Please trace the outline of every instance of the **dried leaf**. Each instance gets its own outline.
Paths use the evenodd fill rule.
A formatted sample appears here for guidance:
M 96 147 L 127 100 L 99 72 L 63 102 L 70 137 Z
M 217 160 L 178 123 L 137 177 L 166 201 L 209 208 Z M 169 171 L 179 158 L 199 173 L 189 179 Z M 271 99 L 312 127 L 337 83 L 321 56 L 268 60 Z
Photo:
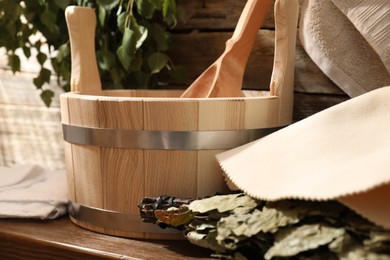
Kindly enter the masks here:
M 334 201 L 313 201 L 291 200 L 279 200 L 281 201 L 269 202 L 265 205 L 271 208 L 275 208 L 286 213 L 289 212 L 292 214 L 300 216 L 301 218 L 314 217 L 319 216 L 323 218 L 335 218 L 333 219 L 339 218 L 340 215 L 345 208 L 341 203 Z
M 216 210 L 220 213 L 227 212 L 239 207 L 250 207 L 254 208 L 258 206 L 258 202 L 250 197 L 243 194 L 231 194 L 229 195 L 225 195 L 215 196 L 208 198 L 194 201 L 189 205 L 189 209 L 193 211 L 193 212 L 206 213 L 211 211 Z
M 251 212 L 247 212 L 244 214 L 236 214 L 222 219 L 218 224 L 218 234 L 217 239 L 220 243 L 227 238 L 231 239 L 232 236 L 236 236 L 238 237 L 243 236 L 247 238 L 251 237 L 259 233 L 259 232 L 268 233 L 268 232 L 275 233 L 279 228 L 300 222 L 296 216 L 292 216 L 286 215 L 279 211 L 275 209 L 271 209 L 264 207 L 261 211 L 257 209 Z
M 371 260 L 388 260 L 390 259 L 390 255 L 378 254 L 371 252 L 365 251 L 364 249 L 360 248 L 355 250 L 354 250 L 347 253 L 346 255 L 340 256 L 340 260 L 354 260 L 358 259 Z
M 192 243 L 196 245 L 214 250 L 217 252 L 221 252 L 224 253 L 226 252 L 225 248 L 221 247 L 216 241 L 217 232 L 214 228 L 214 230 L 210 230 L 207 234 L 202 234 L 195 231 L 192 231 L 186 234 L 186 238 Z
M 367 250 L 372 251 L 378 253 L 383 253 L 390 254 L 390 231 L 381 231 L 383 232 L 378 231 L 374 231 L 370 233 L 370 239 L 368 239 L 364 241 L 364 245 Z
M 159 223 L 163 223 L 174 227 L 178 227 L 187 224 L 193 219 L 194 215 L 187 207 L 183 206 L 183 207 L 171 209 L 169 210 L 156 210 L 155 209 L 154 214 Z
M 352 251 L 362 246 L 361 245 L 354 237 L 353 237 L 347 233 L 346 233 L 342 236 L 337 237 L 333 242 L 331 242 L 328 246 L 329 250 L 339 255 L 344 255 L 351 251 Z
M 292 231 L 286 233 L 281 236 L 277 236 L 275 243 L 265 254 L 265 259 L 270 259 L 276 256 L 283 257 L 291 257 L 303 252 L 315 249 L 321 246 L 326 245 L 330 243 L 340 236 L 344 235 L 345 230 L 341 228 L 335 228 L 323 226 L 316 224 L 314 225 L 307 225 L 292 229 Z

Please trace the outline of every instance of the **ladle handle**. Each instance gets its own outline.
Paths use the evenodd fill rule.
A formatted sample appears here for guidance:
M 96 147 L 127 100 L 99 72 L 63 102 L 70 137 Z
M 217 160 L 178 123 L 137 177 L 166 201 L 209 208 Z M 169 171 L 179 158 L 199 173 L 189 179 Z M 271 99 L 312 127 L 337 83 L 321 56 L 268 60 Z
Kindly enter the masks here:
M 270 94 L 279 97 L 279 125 L 286 125 L 292 122 L 293 101 L 294 91 L 294 68 L 295 60 L 296 38 L 297 27 L 299 11 L 299 0 L 276 0 L 274 9 L 275 17 L 275 49 L 273 71 L 271 78 L 270 89 Z
M 228 39 L 227 46 L 232 45 L 231 47 L 239 48 L 243 48 L 248 49 L 249 53 L 252 48 L 253 43 L 260 28 L 260 27 L 270 8 L 273 0 L 248 0 L 242 12 L 231 39 Z
M 65 15 L 68 28 L 71 48 L 71 58 L 72 62 L 71 73 L 71 91 L 73 92 L 92 95 L 97 94 L 101 91 L 101 84 L 96 60 L 95 47 L 95 39 L 96 17 L 95 11 L 91 8 L 74 6 L 68 6 L 65 11 Z

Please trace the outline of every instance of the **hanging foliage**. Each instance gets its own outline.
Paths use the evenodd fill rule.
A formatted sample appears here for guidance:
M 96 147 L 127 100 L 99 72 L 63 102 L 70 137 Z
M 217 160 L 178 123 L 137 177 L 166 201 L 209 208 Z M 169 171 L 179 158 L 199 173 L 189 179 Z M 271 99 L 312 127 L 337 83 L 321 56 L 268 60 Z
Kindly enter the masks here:
M 169 31 L 180 21 L 184 20 L 184 11 L 176 6 L 176 0 L 56 0 L 52 1 L 44 0 L 30 0 L 26 1 L 10 0 L 1 0 L 0 5 L 0 47 L 5 47 L 8 58 L 8 65 L 14 73 L 20 71 L 21 67 L 20 55 L 24 55 L 27 59 L 34 55 L 41 67 L 40 71 L 33 81 L 35 86 L 41 91 L 41 96 L 45 104 L 49 106 L 53 97 L 53 91 L 45 84 L 50 82 L 53 72 L 57 75 L 58 83 L 65 91 L 69 91 L 71 69 L 70 47 L 64 13 L 67 6 L 71 5 L 88 6 L 94 8 L 97 14 L 96 45 L 97 60 L 100 74 L 103 84 L 103 88 L 154 88 L 160 83 L 161 73 L 169 75 L 177 83 L 181 83 L 185 78 L 185 69 L 181 66 L 175 66 L 166 53 L 171 45 L 171 35 Z

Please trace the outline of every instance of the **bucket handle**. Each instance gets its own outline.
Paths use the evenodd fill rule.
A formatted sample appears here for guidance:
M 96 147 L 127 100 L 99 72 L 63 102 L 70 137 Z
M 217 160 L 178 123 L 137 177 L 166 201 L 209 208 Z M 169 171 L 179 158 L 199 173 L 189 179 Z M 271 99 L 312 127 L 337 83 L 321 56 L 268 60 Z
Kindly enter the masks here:
M 68 6 L 65 11 L 65 16 L 69 33 L 71 49 L 71 80 L 70 84 L 72 92 L 84 94 L 98 95 L 101 91 L 101 83 L 96 60 L 95 47 L 95 39 L 96 17 L 94 9 L 86 7 L 74 6 Z
M 273 68 L 270 85 L 270 94 L 279 97 L 279 125 L 286 125 L 291 124 L 292 120 L 293 103 L 294 95 L 294 68 L 295 60 L 296 38 L 299 10 L 299 0 L 276 0 L 274 9 L 275 23 L 275 48 Z

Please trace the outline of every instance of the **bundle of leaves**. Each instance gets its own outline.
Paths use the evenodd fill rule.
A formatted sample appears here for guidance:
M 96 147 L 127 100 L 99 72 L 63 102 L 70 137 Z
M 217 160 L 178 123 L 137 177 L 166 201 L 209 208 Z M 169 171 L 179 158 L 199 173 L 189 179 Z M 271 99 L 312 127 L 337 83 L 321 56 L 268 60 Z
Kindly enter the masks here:
M 70 47 L 64 13 L 66 7 L 70 5 L 88 6 L 94 8 L 97 14 L 96 45 L 98 65 L 104 88 L 155 88 L 161 81 L 161 75 L 170 75 L 173 82 L 180 83 L 185 77 L 184 67 L 174 65 L 166 53 L 170 46 L 171 40 L 170 28 L 174 27 L 179 19 L 184 17 L 183 10 L 176 7 L 176 0 L 57 0 L 53 1 L 45 0 L 0 0 L 0 47 L 5 47 L 8 58 L 8 64 L 14 73 L 20 71 L 21 67 L 20 54 L 28 58 L 35 56 L 41 66 L 39 74 L 34 80 L 34 84 L 41 92 L 41 96 L 46 105 L 50 105 L 53 96 L 53 92 L 49 85 L 44 84 L 50 82 L 52 74 L 51 66 L 58 77 L 58 82 L 67 92 L 69 88 L 71 63 L 70 52 Z
M 390 259 L 390 230 L 386 230 L 371 223 L 336 201 L 325 201 L 319 202 L 295 200 L 283 200 L 275 202 L 267 202 L 253 199 L 243 194 L 233 194 L 231 195 L 222 195 L 183 203 L 178 207 L 173 207 L 153 210 L 156 224 L 162 224 L 183 230 L 185 237 L 192 243 L 215 251 L 214 257 L 229 259 Z M 144 204 L 140 203 L 141 211 L 146 209 Z

